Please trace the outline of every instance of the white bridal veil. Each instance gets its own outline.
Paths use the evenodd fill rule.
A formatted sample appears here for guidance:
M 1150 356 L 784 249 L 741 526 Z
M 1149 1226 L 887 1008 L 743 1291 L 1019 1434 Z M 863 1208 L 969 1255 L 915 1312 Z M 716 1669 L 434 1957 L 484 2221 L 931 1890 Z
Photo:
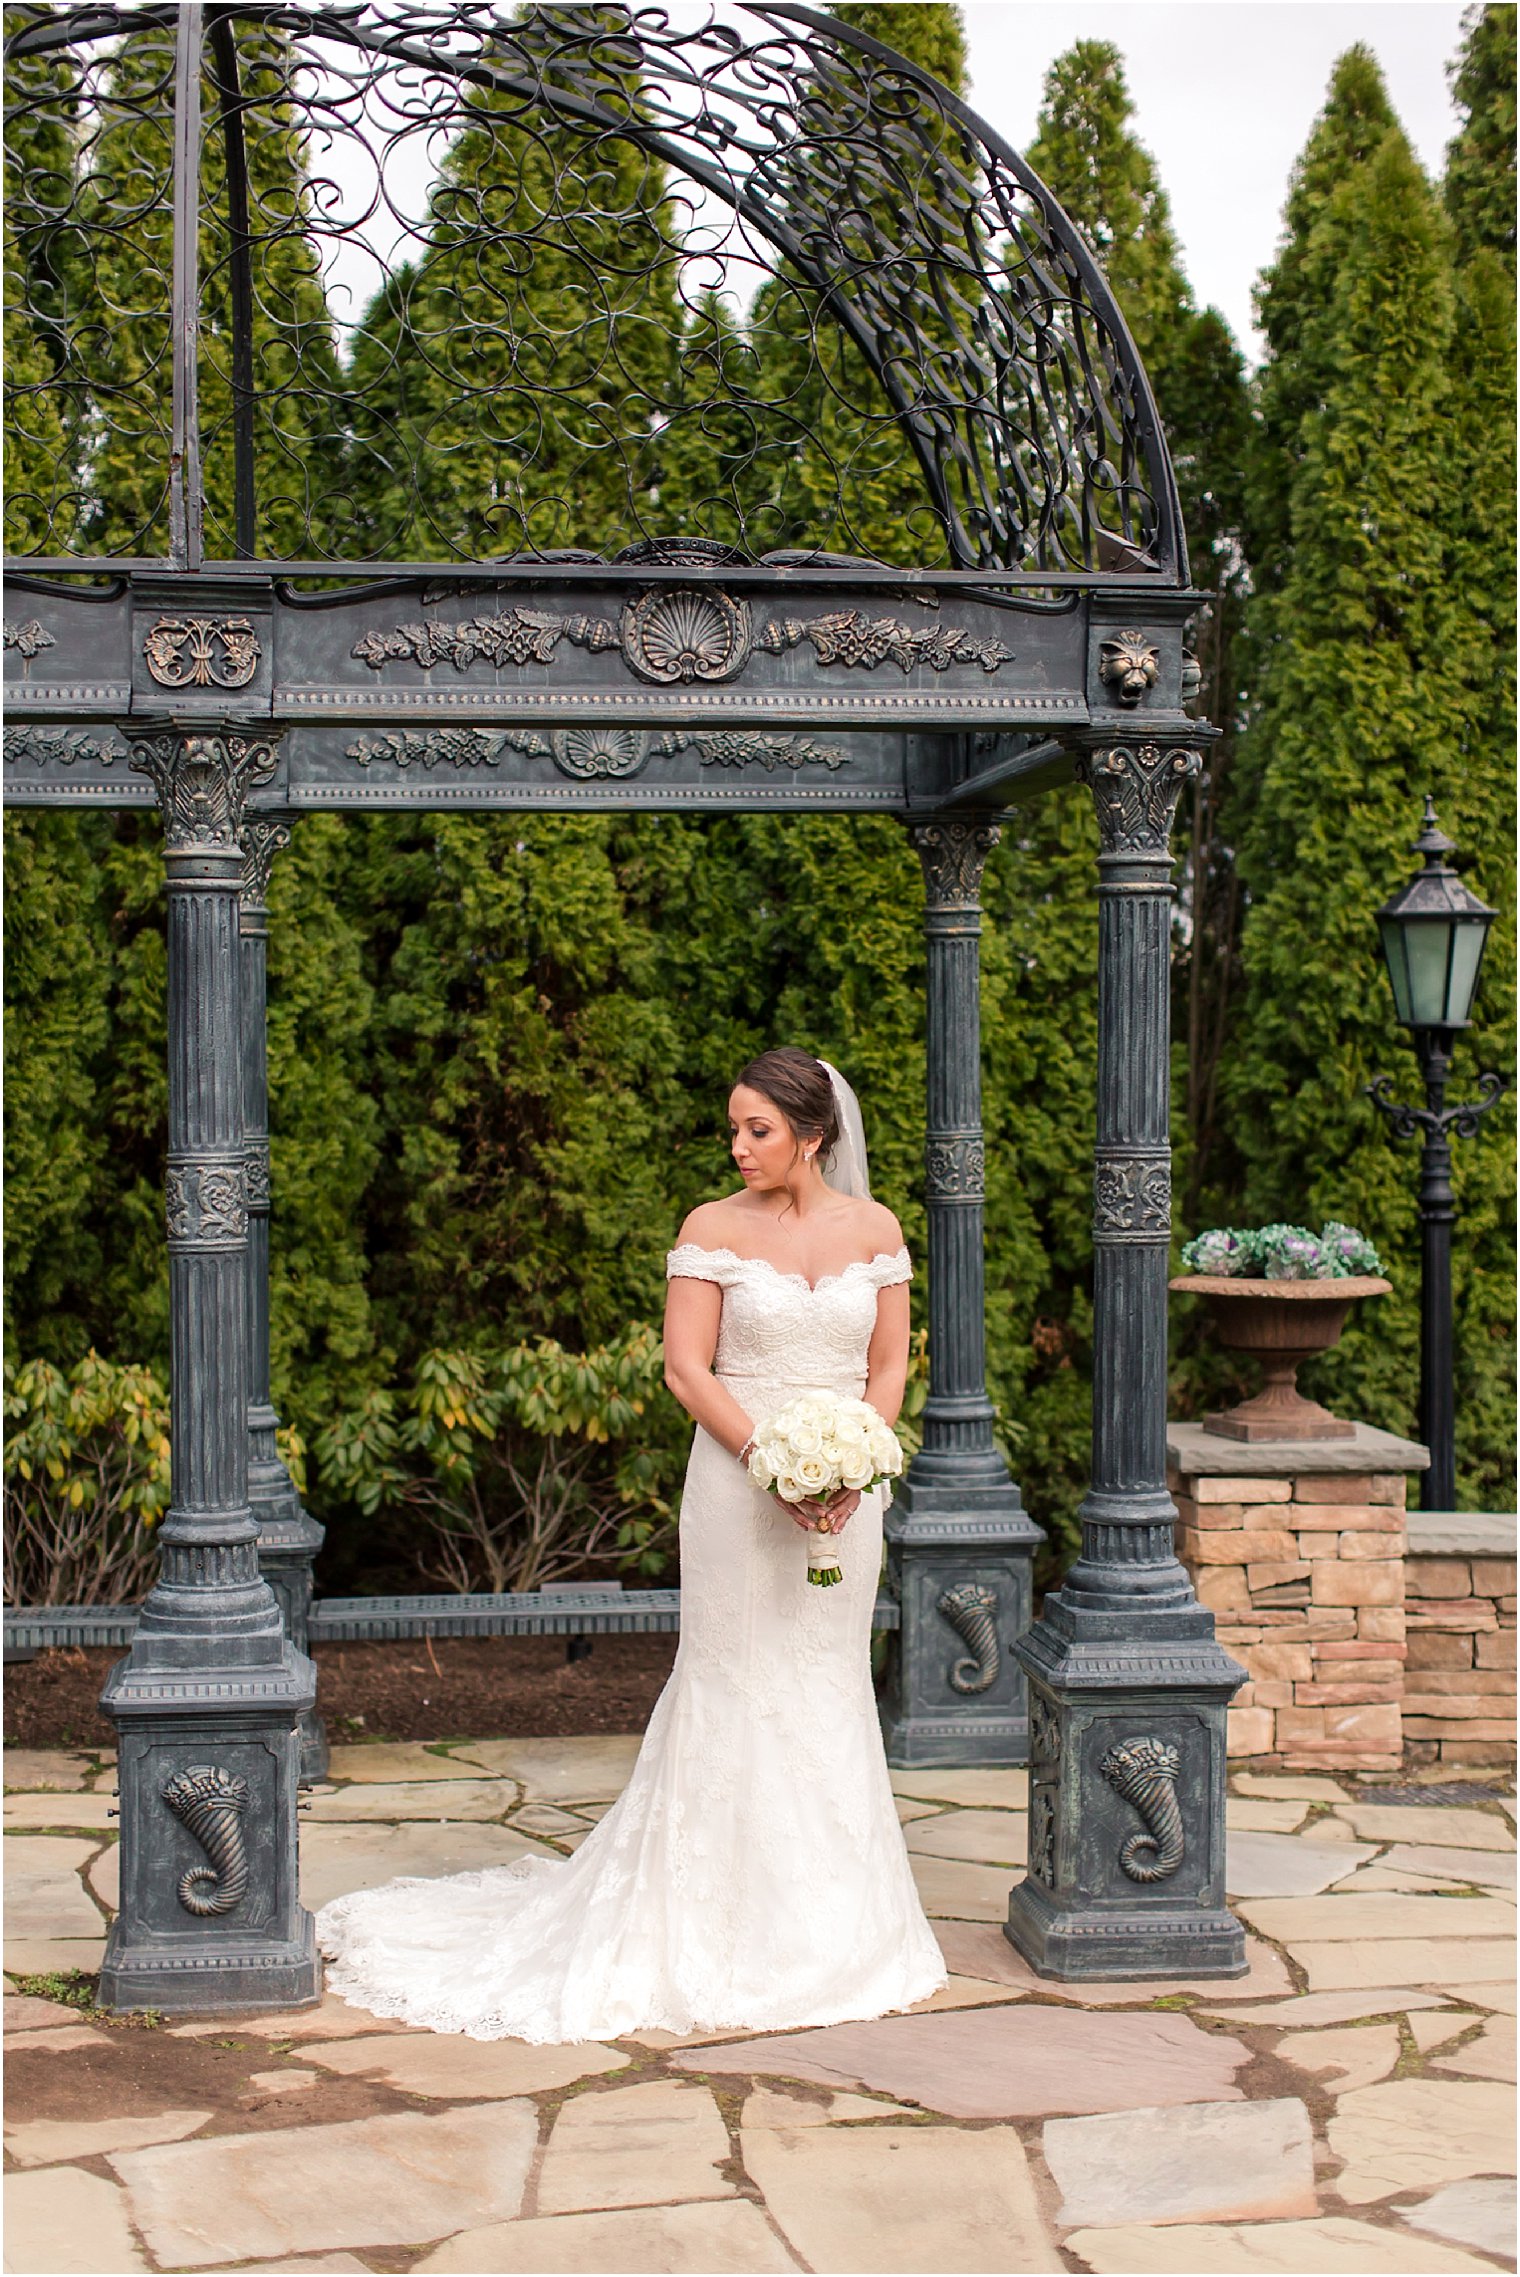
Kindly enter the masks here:
M 830 1187 L 847 1195 L 870 1198 L 870 1191 L 866 1143 L 862 1117 L 856 1094 L 842 1074 L 825 1059 L 818 1062 L 827 1075 L 833 1092 L 840 1135 L 823 1168 L 824 1180 Z

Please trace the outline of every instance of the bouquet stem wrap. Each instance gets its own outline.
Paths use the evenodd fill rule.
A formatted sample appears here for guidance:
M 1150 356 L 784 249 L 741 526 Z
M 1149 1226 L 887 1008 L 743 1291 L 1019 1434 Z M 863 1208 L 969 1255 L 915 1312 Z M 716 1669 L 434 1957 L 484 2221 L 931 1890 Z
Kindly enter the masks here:
M 827 1499 L 842 1488 L 867 1492 L 902 1473 L 902 1450 L 894 1432 L 866 1401 L 831 1392 L 815 1392 L 793 1399 L 758 1426 L 748 1468 L 753 1482 L 788 1504 Z M 830 1586 L 843 1579 L 838 1535 L 814 1529 L 807 1538 L 807 1580 L 816 1586 Z

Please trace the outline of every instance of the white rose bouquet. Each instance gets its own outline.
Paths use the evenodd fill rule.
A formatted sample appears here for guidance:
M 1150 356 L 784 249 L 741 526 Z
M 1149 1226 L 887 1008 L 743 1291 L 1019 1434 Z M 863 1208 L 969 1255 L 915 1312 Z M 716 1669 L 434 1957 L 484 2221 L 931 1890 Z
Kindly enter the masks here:
M 827 1498 L 841 1489 L 868 1490 L 902 1473 L 902 1448 L 893 1430 L 866 1401 L 829 1392 L 815 1392 L 792 1399 L 757 1428 L 747 1468 L 752 1481 L 789 1503 Z M 808 1582 L 828 1587 L 842 1579 L 837 1536 L 814 1530 L 808 1541 Z

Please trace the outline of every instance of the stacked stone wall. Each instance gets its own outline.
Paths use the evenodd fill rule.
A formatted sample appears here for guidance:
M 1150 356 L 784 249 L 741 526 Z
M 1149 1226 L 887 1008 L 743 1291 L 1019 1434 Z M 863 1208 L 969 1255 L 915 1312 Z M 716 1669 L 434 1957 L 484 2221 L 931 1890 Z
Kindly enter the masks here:
M 1483 1542 L 1499 1521 L 1475 1519 L 1464 1533 L 1461 1517 L 1425 1521 L 1414 1515 L 1406 1569 L 1408 1652 L 1403 1709 L 1406 1750 L 1415 1764 L 1488 1765 L 1516 1760 L 1516 1560 L 1512 1543 Z
M 1180 1514 L 1179 1550 L 1202 1600 L 1215 1613 L 1220 1643 L 1247 1667 L 1249 1679 L 1228 1711 L 1229 1755 L 1271 1758 L 1286 1768 L 1398 1769 L 1402 1763 L 1405 1660 L 1405 1477 L 1396 1474 L 1200 1475 L 1176 1471 L 1171 1481 Z

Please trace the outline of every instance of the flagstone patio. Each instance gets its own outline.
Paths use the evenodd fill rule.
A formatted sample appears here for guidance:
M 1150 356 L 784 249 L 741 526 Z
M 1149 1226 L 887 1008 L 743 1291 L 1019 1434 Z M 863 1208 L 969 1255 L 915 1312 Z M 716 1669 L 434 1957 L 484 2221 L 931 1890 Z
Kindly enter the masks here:
M 953 1976 L 947 1989 L 910 2015 L 782 2035 L 647 2033 L 604 2044 L 540 2049 L 412 2032 L 330 2000 L 306 2013 L 190 2024 L 103 2019 L 60 1998 L 68 1972 L 97 1969 L 116 1881 L 108 1759 L 6 1749 L 6 2269 L 17 2273 L 162 2271 L 583 2272 L 1408 2272 L 1410 2277 L 1514 2267 L 1514 1799 L 1418 1804 L 1362 1801 L 1350 1779 L 1235 1774 L 1229 1888 L 1249 1929 L 1250 1974 L 1232 1983 L 1059 1986 L 1033 1976 L 997 1928 L 1025 1846 L 1022 1772 L 908 1772 L 896 1780 L 907 1842 Z M 601 1738 L 341 1748 L 302 1822 L 303 1881 L 313 1903 L 383 1875 L 439 1872 L 574 1848 L 619 1792 L 637 1741 Z

